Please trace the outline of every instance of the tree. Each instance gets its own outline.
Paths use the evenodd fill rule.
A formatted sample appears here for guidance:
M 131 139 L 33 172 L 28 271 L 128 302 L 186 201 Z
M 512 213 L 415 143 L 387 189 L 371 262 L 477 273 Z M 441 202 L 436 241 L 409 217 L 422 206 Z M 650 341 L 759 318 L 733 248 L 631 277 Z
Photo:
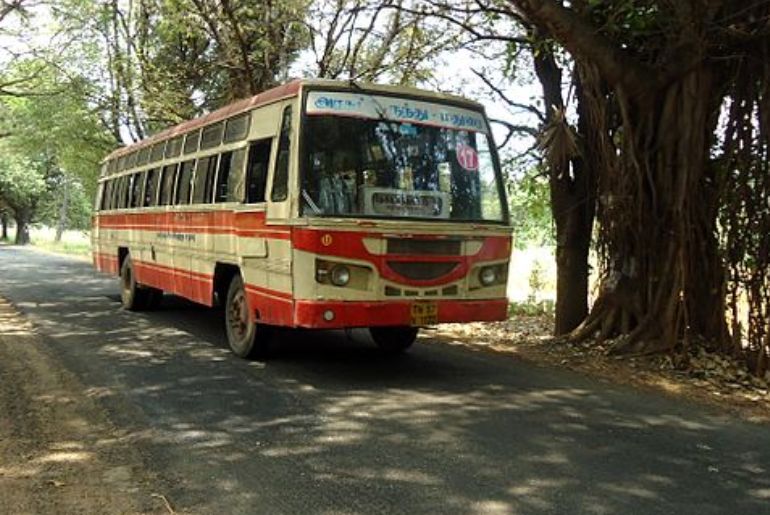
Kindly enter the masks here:
M 100 122 L 98 107 L 91 104 L 93 87 L 81 77 L 70 76 L 43 60 L 31 59 L 18 62 L 6 71 L 5 77 L 30 76 L 28 70 L 35 70 L 34 78 L 27 78 L 26 87 L 36 93 L 31 95 L 0 97 L 0 131 L 6 135 L 3 141 L 8 151 L 28 159 L 35 159 L 42 154 L 50 156 L 61 171 L 71 177 L 76 177 L 88 185 L 87 192 L 90 196 L 95 193 L 95 185 L 101 159 L 114 145 L 115 141 Z
M 4 202 L 0 195 L 0 241 L 8 241 L 8 229 L 10 213 L 10 209 Z
M 25 77 L 25 88 L 34 93 L 0 97 L 0 130 L 5 136 L 2 140 L 4 153 L 7 157 L 4 174 L 2 198 L 11 209 L 18 226 L 17 241 L 27 243 L 26 226 L 46 214 L 46 221 L 57 227 L 57 240 L 73 220 L 80 218 L 84 195 L 91 198 L 95 192 L 96 179 L 101 158 L 114 145 L 114 141 L 101 125 L 98 114 L 89 101 L 91 86 L 79 77 L 67 77 L 59 69 L 40 59 L 30 59 L 17 62 L 5 71 L 5 76 L 12 80 L 16 77 Z M 45 195 L 49 191 L 56 191 L 57 195 Z M 45 187 L 40 182 L 41 176 Z
M 286 76 L 288 67 L 307 40 L 303 22 L 306 8 L 305 0 L 290 0 L 278 2 L 244 2 L 221 0 L 147 0 L 125 3 L 114 0 L 100 4 L 81 0 L 66 0 L 53 6 L 56 17 L 68 33 L 79 36 L 78 47 L 97 54 L 99 61 L 93 72 L 97 81 L 105 86 L 100 103 L 107 123 L 117 141 L 133 142 L 168 126 L 218 108 L 232 101 L 264 91 Z
M 384 80 L 401 85 L 414 85 L 432 77 L 436 59 L 442 52 L 457 46 L 457 32 L 444 24 L 439 26 L 411 8 L 415 2 L 408 0 L 317 0 L 310 4 L 306 24 L 307 30 L 311 36 L 309 45 L 314 64 L 304 71 L 310 75 L 323 78 L 340 79 L 345 78 L 366 82 L 379 82 Z
M 6 17 L 15 12 L 24 12 L 24 4 L 29 2 L 25 0 L 2 0 L 0 3 L 0 24 L 4 21 Z
M 743 241 L 756 222 L 728 202 L 729 181 L 737 177 L 758 178 L 767 171 L 770 67 L 766 58 L 770 42 L 764 24 L 770 14 L 768 2 L 705 0 L 603 2 L 578 0 L 565 5 L 555 0 L 509 0 L 508 5 L 566 49 L 577 63 L 577 72 L 586 96 L 597 158 L 599 234 L 603 273 L 602 291 L 589 316 L 572 337 L 583 338 L 600 331 L 600 337 L 625 335 L 614 348 L 618 352 L 649 352 L 679 349 L 705 344 L 733 352 L 739 345 L 735 329 L 730 336 L 725 317 L 727 263 L 751 261 L 767 285 L 769 265 L 763 244 L 737 250 L 720 247 L 720 241 Z M 768 295 L 761 293 L 751 302 L 748 322 L 753 328 L 748 346 L 759 355 L 757 362 L 766 364 Z M 763 183 L 745 179 L 741 200 L 764 216 L 768 206 L 757 202 Z M 717 222 L 721 209 L 733 214 L 732 225 L 720 227 Z M 733 274 L 734 296 L 749 285 Z M 725 251 L 739 255 L 725 260 Z M 726 123 L 719 123 L 723 111 Z
M 27 160 L 16 157 L 9 157 L 8 153 L 2 152 L 0 159 L 0 197 L 5 205 L 10 206 L 16 226 L 15 244 L 24 245 L 30 243 L 29 232 L 29 225 L 35 221 L 39 207 L 50 191 L 48 179 L 55 166 L 47 156 L 40 156 L 35 160 Z

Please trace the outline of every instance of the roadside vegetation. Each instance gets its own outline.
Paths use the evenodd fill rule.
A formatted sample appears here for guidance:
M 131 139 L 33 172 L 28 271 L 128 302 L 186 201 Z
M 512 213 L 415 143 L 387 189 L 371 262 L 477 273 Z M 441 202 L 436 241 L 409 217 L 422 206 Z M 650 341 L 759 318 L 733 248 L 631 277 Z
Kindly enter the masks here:
M 63 232 L 57 241 L 58 232 L 56 228 L 42 226 L 34 227 L 30 230 L 31 245 L 46 251 L 86 258 L 90 260 L 91 254 L 91 249 L 89 232 L 81 230 L 67 230 Z

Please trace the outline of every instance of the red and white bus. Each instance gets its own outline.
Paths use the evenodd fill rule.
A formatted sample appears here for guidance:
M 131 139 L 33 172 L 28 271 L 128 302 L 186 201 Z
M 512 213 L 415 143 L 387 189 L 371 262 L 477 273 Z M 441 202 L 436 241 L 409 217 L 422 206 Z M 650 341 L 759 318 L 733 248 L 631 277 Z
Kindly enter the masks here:
M 420 327 L 445 322 L 494 321 L 507 317 L 506 283 L 512 239 L 504 187 L 487 119 L 480 104 L 458 97 L 408 88 L 316 80 L 296 80 L 177 126 L 112 153 L 104 160 L 97 195 L 92 235 L 94 264 L 99 270 L 120 276 L 123 306 L 130 310 L 151 309 L 168 292 L 208 306 L 224 304 L 227 338 L 234 353 L 244 357 L 265 353 L 271 327 L 312 328 L 369 328 L 373 340 L 386 351 L 397 352 L 410 347 Z

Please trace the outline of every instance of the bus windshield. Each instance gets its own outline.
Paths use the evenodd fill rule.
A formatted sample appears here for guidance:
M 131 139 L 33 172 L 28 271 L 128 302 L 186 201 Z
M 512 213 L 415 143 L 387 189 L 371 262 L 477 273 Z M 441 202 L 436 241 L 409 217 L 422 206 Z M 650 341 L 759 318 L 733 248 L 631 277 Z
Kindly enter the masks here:
M 304 216 L 340 216 L 378 218 L 411 218 L 437 220 L 505 222 L 500 172 L 490 150 L 491 143 L 483 116 L 477 112 L 433 103 L 407 102 L 402 99 L 340 93 L 322 96 L 312 92 L 308 97 L 303 133 L 302 180 L 302 203 Z

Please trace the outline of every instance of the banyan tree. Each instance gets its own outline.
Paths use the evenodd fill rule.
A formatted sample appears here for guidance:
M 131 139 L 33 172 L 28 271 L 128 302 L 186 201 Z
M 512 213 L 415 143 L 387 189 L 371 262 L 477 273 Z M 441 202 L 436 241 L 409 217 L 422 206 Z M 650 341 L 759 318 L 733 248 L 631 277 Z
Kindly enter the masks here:
M 590 313 L 571 338 L 616 338 L 613 351 L 640 353 L 675 350 L 683 355 L 695 345 L 746 356 L 756 372 L 765 373 L 770 345 L 770 134 L 770 0 L 500 0 L 566 50 L 573 60 L 589 124 L 579 143 L 580 151 L 590 156 L 597 182 L 597 244 L 602 284 Z

